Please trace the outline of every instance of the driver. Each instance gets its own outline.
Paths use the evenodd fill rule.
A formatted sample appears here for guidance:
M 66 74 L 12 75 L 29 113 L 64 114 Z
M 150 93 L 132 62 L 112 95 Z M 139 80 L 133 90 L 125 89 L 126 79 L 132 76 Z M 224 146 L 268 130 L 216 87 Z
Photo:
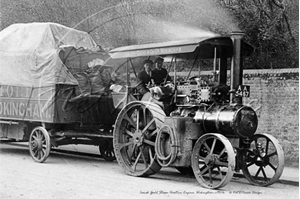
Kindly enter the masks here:
M 169 80 L 170 82 L 171 78 L 168 74 L 168 71 L 164 68 L 162 68 L 164 59 L 160 57 L 159 57 L 157 58 L 156 58 L 154 62 L 155 64 L 155 68 L 152 72 L 152 77 L 154 81 L 155 85 L 159 86 L 160 84 L 161 86 L 162 82 L 163 84 L 166 78 L 168 82 Z
M 150 60 L 148 59 L 143 62 L 144 70 L 139 73 L 138 75 L 138 79 L 142 82 L 144 86 L 150 86 L 148 85 L 152 84 L 153 78 L 152 80 L 153 76 L 153 72 L 152 70 L 153 62 Z

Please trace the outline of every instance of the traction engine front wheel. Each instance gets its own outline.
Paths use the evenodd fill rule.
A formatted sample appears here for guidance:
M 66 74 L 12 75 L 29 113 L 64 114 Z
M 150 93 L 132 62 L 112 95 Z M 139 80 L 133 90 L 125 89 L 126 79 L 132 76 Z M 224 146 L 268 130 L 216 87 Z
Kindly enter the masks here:
M 245 176 L 248 180 L 251 183 L 258 186 L 267 186 L 272 184 L 276 182 L 280 177 L 283 171 L 284 165 L 284 153 L 282 148 L 279 144 L 277 140 L 273 136 L 266 134 L 255 134 L 250 143 L 250 148 L 245 151 L 242 156 L 242 170 Z

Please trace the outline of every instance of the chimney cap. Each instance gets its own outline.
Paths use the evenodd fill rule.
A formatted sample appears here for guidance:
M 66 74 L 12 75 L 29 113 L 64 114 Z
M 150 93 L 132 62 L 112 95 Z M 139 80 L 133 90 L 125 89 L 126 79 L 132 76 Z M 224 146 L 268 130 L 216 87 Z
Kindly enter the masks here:
M 235 31 L 231 33 L 230 36 L 232 39 L 241 39 L 247 34 L 245 32 L 241 31 Z

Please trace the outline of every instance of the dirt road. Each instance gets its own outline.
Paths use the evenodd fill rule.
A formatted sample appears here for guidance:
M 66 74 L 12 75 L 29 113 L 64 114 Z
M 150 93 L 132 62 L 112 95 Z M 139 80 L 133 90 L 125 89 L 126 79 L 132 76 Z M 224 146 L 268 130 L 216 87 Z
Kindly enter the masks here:
M 231 198 L 239 198 L 248 199 L 261 198 L 266 199 L 270 198 L 274 199 L 278 198 L 282 199 L 287 198 L 289 199 L 298 198 L 299 194 L 299 187 L 286 185 L 278 183 L 266 188 L 253 186 L 248 183 L 245 179 L 234 179 L 226 186 L 220 190 L 209 190 L 201 187 L 198 183 L 195 178 L 184 176 L 174 169 L 170 168 L 164 168 L 158 173 L 150 177 L 145 178 L 133 177 L 126 175 L 116 161 L 112 162 L 108 162 L 100 158 L 89 157 L 81 155 L 73 155 L 55 152 L 52 152 L 45 163 L 35 163 L 30 156 L 27 148 L 19 145 L 4 143 L 0 142 L 0 194 L 1 198 L 5 199 L 9 198 L 16 199 L 20 198 L 25 199 L 46 199 L 50 198 L 57 199 L 86 199 L 95 198 L 99 199 L 128 198 L 132 199 L 139 198 L 199 198 L 203 199 L 208 198 L 220 199 Z M 95 147 L 95 153 L 97 153 L 97 148 Z M 74 149 L 72 145 L 69 147 Z

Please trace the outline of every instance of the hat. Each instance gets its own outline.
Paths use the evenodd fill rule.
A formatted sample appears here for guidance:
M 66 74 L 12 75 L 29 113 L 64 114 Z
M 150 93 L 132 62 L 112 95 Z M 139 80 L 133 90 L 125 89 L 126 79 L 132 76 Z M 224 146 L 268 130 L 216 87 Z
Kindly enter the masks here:
M 154 62 L 148 59 L 144 61 L 143 64 L 144 66 L 147 62 L 148 63 L 152 65 L 153 63 Z
M 159 62 L 163 62 L 165 60 L 161 57 L 157 57 L 154 62 L 155 63 Z

